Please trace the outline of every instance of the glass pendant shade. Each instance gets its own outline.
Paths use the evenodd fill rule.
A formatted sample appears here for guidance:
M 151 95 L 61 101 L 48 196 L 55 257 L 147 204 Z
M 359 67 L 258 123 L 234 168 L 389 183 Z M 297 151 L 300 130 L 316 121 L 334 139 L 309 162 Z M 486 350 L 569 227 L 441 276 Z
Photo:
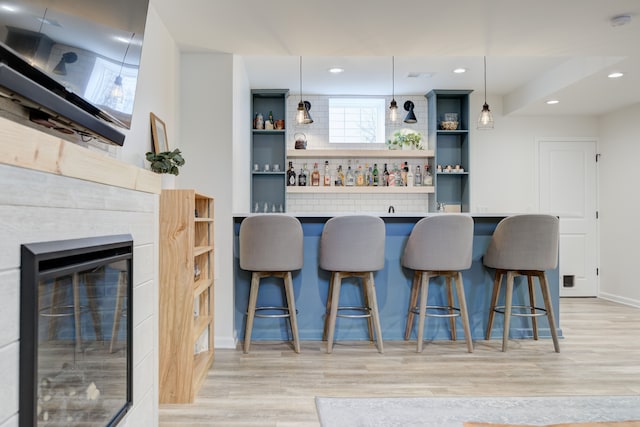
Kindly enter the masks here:
M 396 122 L 398 117 L 398 108 L 395 99 L 392 99 L 389 109 L 390 111 L 390 121 L 392 122 Z
M 296 117 L 296 121 L 300 124 L 310 124 L 314 122 L 310 115 L 309 111 L 311 108 L 310 102 L 301 100 L 298 104 L 297 112 Z
M 494 129 L 494 122 L 492 114 L 487 103 L 484 103 L 482 110 L 478 119 L 477 125 L 477 129 L 481 130 Z
M 121 76 L 117 76 L 113 84 L 110 95 L 113 101 L 120 102 L 123 100 L 124 96 L 123 85 Z

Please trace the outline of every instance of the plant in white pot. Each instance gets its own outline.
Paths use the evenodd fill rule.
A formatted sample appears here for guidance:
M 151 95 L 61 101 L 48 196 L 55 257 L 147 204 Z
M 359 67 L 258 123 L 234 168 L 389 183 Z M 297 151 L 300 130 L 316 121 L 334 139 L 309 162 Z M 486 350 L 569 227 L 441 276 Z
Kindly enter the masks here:
M 390 149 L 422 150 L 423 148 L 421 143 L 422 139 L 422 134 L 418 132 L 411 129 L 404 128 L 397 131 L 393 134 L 394 138 L 387 141 L 386 145 Z

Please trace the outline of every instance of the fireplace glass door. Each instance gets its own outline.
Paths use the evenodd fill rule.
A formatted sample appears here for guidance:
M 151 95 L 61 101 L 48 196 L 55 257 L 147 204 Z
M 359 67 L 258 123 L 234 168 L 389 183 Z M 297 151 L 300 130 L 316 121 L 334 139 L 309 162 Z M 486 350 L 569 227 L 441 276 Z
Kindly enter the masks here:
M 132 244 L 130 236 L 111 236 L 104 238 L 96 238 L 28 245 L 23 245 L 22 310 L 21 341 L 29 341 L 21 349 L 20 425 L 57 426 L 108 426 L 117 424 L 131 404 L 131 308 Z M 32 252 L 25 259 L 25 250 Z

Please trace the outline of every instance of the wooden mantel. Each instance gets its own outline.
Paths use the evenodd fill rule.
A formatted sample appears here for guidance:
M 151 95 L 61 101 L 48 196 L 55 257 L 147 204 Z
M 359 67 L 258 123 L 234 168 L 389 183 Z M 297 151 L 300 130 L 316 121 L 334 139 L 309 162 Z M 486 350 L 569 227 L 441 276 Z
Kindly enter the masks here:
M 161 179 L 160 175 L 113 158 L 101 153 L 58 138 L 0 117 L 0 163 L 94 182 L 139 191 L 159 194 L 161 189 Z

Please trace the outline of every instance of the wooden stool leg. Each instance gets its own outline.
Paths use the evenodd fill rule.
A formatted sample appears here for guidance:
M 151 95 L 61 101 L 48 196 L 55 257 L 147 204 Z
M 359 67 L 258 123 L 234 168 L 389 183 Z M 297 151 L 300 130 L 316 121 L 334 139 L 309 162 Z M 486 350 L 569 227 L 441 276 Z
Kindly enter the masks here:
M 417 305 L 418 296 L 420 287 L 420 271 L 414 271 L 410 296 L 409 307 L 407 317 L 407 321 L 405 331 L 404 339 L 409 340 L 415 317 L 415 313 L 413 311 Z
M 364 306 L 369 312 L 369 316 L 367 319 L 368 330 L 370 341 L 374 342 L 375 338 L 374 333 L 373 317 L 372 308 L 369 296 L 369 287 L 367 283 L 368 277 L 368 272 L 363 275 L 359 276 L 362 280 L 362 292 L 363 296 Z
M 110 353 L 114 353 L 114 346 L 117 339 L 121 319 L 124 300 L 124 296 L 126 291 L 126 275 L 127 275 L 125 271 L 120 271 L 119 274 L 116 296 L 116 300 L 112 330 L 111 340 L 110 345 Z
M 490 304 L 489 314 L 485 340 L 489 340 L 491 337 L 491 333 L 493 325 L 495 314 L 495 308 L 498 302 L 499 295 L 499 291 L 501 284 L 503 276 L 503 270 L 496 270 L 492 294 Z
M 457 272 L 456 277 L 456 290 L 458 298 L 458 302 L 462 320 L 468 351 L 469 353 L 473 352 L 473 345 L 470 326 L 465 294 L 463 280 L 461 272 Z
M 325 341 L 327 340 L 328 329 L 330 321 L 331 303 L 332 299 L 334 282 L 336 273 L 332 272 L 330 278 L 327 299 L 325 314 L 325 318 L 324 323 L 322 340 Z
M 447 297 L 449 309 L 449 314 L 452 315 L 456 312 L 453 310 L 454 304 L 453 292 L 452 283 L 452 275 L 447 272 L 445 278 L 447 293 Z M 456 318 L 452 316 L 449 317 L 450 327 L 451 340 L 456 341 Z
M 529 299 L 531 308 L 529 312 L 533 315 L 537 314 L 535 309 L 536 303 L 535 292 L 533 280 L 533 276 L 531 274 L 527 274 L 528 287 L 529 293 Z M 538 328 L 537 319 L 534 315 L 531 318 L 532 321 L 533 335 L 534 340 L 538 340 Z
M 513 271 L 507 271 L 506 288 L 505 304 L 504 313 L 504 323 L 503 338 L 502 351 L 506 353 L 508 342 L 509 337 L 510 317 L 511 319 L 512 305 L 513 293 L 514 275 L 515 275 Z
M 428 297 L 428 290 L 430 275 L 428 272 L 422 272 L 421 277 L 419 312 L 418 328 L 417 337 L 417 351 L 418 353 L 422 352 L 424 331 L 425 326 L 426 308 Z
M 73 296 L 74 316 L 75 329 L 76 345 L 76 351 L 78 352 L 82 351 L 81 323 L 81 309 L 80 305 L 79 284 L 79 273 L 73 273 L 72 278 L 72 288 Z
M 289 318 L 293 337 L 294 347 L 296 353 L 300 353 L 300 346 L 298 336 L 298 329 L 296 311 L 294 293 L 292 281 L 292 277 L 291 272 L 286 272 L 284 278 L 284 285 L 287 302 L 287 305 L 289 313 Z
M 365 285 L 367 289 L 368 298 L 370 302 L 371 313 L 373 320 L 377 342 L 377 345 L 379 353 L 383 353 L 383 343 L 381 325 L 380 321 L 374 280 L 373 273 L 369 272 L 365 278 Z
M 551 300 L 549 288 L 545 272 L 541 272 L 537 275 L 539 280 L 545 305 L 545 309 L 547 310 L 547 314 L 549 326 L 553 341 L 555 352 L 560 352 L 556 326 L 555 317 Z
M 87 297 L 87 302 L 94 326 L 94 329 L 96 340 L 100 342 L 104 340 L 102 330 L 102 326 L 100 316 L 98 312 L 96 289 L 95 275 L 91 273 L 84 273 L 83 277 L 85 284 L 85 289 Z M 104 275 L 104 268 L 102 268 L 102 272 Z
M 333 281 L 332 292 L 329 298 L 331 298 L 331 303 L 327 336 L 327 353 L 332 353 L 336 320 L 337 316 L 337 310 L 338 308 L 340 291 L 341 287 L 342 275 L 340 272 L 336 272 Z
M 257 272 L 252 272 L 252 277 L 251 281 L 250 294 L 247 312 L 247 317 L 245 333 L 244 340 L 244 353 L 248 353 L 250 348 L 251 337 L 253 324 L 255 315 L 255 311 L 257 302 L 258 292 L 260 281 L 260 274 Z

